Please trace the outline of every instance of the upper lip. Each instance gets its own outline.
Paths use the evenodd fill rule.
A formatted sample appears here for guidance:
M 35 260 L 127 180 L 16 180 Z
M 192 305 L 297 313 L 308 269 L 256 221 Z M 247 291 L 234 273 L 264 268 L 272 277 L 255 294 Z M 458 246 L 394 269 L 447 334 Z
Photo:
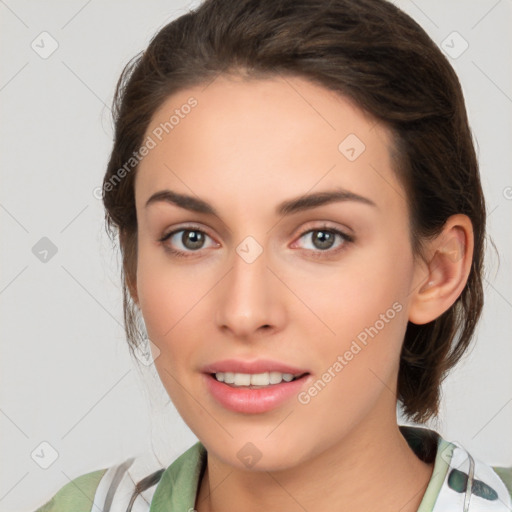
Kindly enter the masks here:
M 230 372 L 237 373 L 256 374 L 274 371 L 276 372 L 287 373 L 295 375 L 301 375 L 305 373 L 309 373 L 307 370 L 296 367 L 277 361 L 265 359 L 260 359 L 252 361 L 248 361 L 233 359 L 228 359 L 208 364 L 201 369 L 205 373 Z

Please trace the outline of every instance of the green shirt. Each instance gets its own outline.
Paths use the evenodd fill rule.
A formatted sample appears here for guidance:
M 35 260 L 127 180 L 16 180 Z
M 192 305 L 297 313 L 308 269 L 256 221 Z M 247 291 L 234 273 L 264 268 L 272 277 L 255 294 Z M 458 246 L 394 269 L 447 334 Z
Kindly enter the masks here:
M 193 512 L 199 484 L 206 465 L 207 455 L 205 447 L 198 441 L 169 465 L 166 469 L 160 468 L 148 474 L 144 480 L 146 484 L 142 495 L 135 492 L 135 481 L 140 482 L 140 478 L 135 480 L 129 470 L 134 470 L 137 460 L 132 458 L 119 465 L 85 474 L 76 478 L 59 490 L 48 503 L 39 508 L 36 512 L 130 512 Z M 474 458 L 458 443 L 447 441 L 434 431 L 424 428 L 400 425 L 400 430 L 415 453 L 423 460 L 434 463 L 433 473 L 417 512 L 498 512 L 512 511 L 512 467 L 492 467 Z

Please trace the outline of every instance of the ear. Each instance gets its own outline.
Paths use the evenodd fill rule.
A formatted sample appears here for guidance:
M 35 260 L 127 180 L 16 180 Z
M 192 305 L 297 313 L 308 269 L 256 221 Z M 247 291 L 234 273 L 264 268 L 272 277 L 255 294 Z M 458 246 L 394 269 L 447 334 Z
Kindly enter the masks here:
M 412 293 L 409 310 L 409 321 L 415 324 L 424 324 L 434 320 L 440 316 L 452 306 L 462 292 L 466 284 L 472 264 L 474 241 L 473 230 L 471 220 L 466 215 L 457 214 L 450 217 L 446 222 L 441 233 L 436 237 L 428 241 L 425 247 L 426 261 L 418 261 L 415 271 L 415 287 Z

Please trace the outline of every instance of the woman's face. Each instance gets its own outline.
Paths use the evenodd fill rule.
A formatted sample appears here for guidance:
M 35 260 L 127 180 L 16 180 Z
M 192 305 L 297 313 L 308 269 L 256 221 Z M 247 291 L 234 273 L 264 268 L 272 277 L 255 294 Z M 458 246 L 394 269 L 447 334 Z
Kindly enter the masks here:
M 220 76 L 206 87 L 191 88 L 171 96 L 153 116 L 146 134 L 147 153 L 139 165 L 135 183 L 138 233 L 137 296 L 150 339 L 161 351 L 155 361 L 161 380 L 178 411 L 209 452 L 228 464 L 242 468 L 275 469 L 291 467 L 337 445 L 357 433 L 369 433 L 396 422 L 396 381 L 412 291 L 424 277 L 414 263 L 409 236 L 409 218 L 403 189 L 392 169 L 389 133 L 347 101 L 321 87 L 296 77 L 246 81 Z M 287 373 L 302 377 L 289 383 Z M 249 388 L 250 379 L 264 387 Z

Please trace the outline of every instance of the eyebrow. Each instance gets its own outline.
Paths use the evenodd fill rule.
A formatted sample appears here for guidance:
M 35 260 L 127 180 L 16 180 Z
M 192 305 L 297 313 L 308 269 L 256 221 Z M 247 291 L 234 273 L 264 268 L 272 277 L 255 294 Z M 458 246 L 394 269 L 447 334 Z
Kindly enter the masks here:
M 375 207 L 378 207 L 372 200 L 347 190 L 340 188 L 333 190 L 314 193 L 287 200 L 278 205 L 275 212 L 278 215 L 284 216 L 314 208 L 330 203 L 337 202 L 353 201 Z M 182 208 L 199 213 L 207 214 L 218 216 L 218 214 L 214 207 L 207 202 L 199 198 L 166 189 L 155 193 L 147 200 L 145 207 L 159 202 L 170 203 Z

